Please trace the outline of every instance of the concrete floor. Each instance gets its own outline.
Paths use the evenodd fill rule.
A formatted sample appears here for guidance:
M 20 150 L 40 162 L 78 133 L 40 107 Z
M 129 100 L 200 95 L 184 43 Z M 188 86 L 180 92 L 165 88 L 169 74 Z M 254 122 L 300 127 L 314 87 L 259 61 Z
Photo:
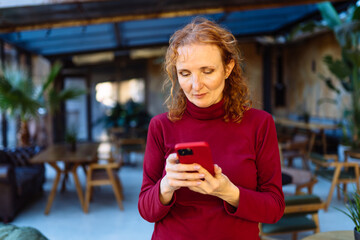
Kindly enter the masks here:
M 79 203 L 75 189 L 73 179 L 68 180 L 67 191 L 63 193 L 58 192 L 55 198 L 50 214 L 46 216 L 44 213 L 47 197 L 51 188 L 55 174 L 51 168 L 47 167 L 47 180 L 44 186 L 44 195 L 38 200 L 29 206 L 20 213 L 12 223 L 18 226 L 29 226 L 34 227 L 41 231 L 45 236 L 52 240 L 90 240 L 94 239 L 109 240 L 121 239 L 122 240 L 140 240 L 151 239 L 153 224 L 149 223 L 142 219 L 138 212 L 137 205 L 142 178 L 142 166 L 134 167 L 125 166 L 119 172 L 124 188 L 125 199 L 123 203 L 124 205 L 124 211 L 120 211 L 118 207 L 114 196 L 111 187 L 103 187 L 95 189 L 93 199 L 90 204 L 89 213 L 85 214 L 82 210 Z M 321 231 L 348 230 L 353 230 L 353 223 L 343 214 L 333 207 L 345 208 L 342 200 L 337 200 L 334 193 L 332 204 L 327 212 L 320 211 L 319 215 L 321 228 Z M 322 199 L 326 198 L 330 185 L 328 181 L 320 179 L 315 186 L 314 193 L 319 195 Z M 271 237 L 277 239 L 291 239 L 291 235 L 287 234 Z M 85 176 L 83 172 L 79 170 L 79 175 L 82 186 L 85 186 Z M 313 233 L 311 232 L 300 233 L 298 240 Z M 294 192 L 293 186 L 288 186 L 283 190 L 286 192 Z M 352 190 L 356 188 L 351 186 L 347 189 Z

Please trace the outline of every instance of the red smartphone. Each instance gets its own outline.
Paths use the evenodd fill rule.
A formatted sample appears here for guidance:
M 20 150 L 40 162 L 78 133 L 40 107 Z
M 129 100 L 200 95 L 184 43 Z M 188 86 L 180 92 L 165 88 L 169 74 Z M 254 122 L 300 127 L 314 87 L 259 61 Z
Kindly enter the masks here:
M 175 145 L 175 150 L 177 153 L 179 160 L 180 163 L 184 164 L 188 164 L 197 163 L 207 170 L 210 173 L 214 176 L 215 175 L 214 170 L 214 164 L 212 158 L 211 150 L 207 142 L 188 142 L 186 143 L 180 143 Z

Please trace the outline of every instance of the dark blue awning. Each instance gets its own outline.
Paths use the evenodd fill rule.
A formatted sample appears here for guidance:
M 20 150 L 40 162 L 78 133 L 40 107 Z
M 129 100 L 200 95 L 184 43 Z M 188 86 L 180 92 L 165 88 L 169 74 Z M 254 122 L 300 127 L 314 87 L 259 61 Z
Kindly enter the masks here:
M 172 33 L 186 24 L 197 15 L 195 15 L 177 17 L 136 20 L 65 27 L 58 28 L 54 27 L 36 30 L 26 30 L 1 34 L 0 38 L 25 50 L 45 56 L 51 56 L 115 50 L 124 50 L 132 48 L 139 48 L 166 45 Z M 254 36 L 273 35 L 279 34 L 290 26 L 296 24 L 300 21 L 313 16 L 318 12 L 316 4 L 301 5 L 259 9 L 253 10 L 242 10 L 201 15 L 207 18 L 213 19 L 230 30 L 237 38 L 241 38 Z M 0 10 L 0 33 L 2 28 L 8 27 L 16 24 L 15 17 L 19 14 L 15 10 L 20 11 L 21 9 L 1 9 Z M 69 5 L 57 5 L 56 14 L 47 20 L 51 23 L 55 18 L 62 19 L 71 10 Z M 18 19 L 20 27 L 26 19 L 26 15 L 23 19 Z M 6 24 L 6 16 L 13 21 L 11 24 Z M 40 9 L 42 14 L 45 14 L 45 9 L 52 10 L 41 5 L 44 9 Z M 86 15 L 86 11 L 83 9 L 80 16 Z M 99 10 L 98 14 L 108 14 Z M 79 11 L 77 8 L 72 11 Z M 25 13 L 27 9 L 22 9 Z M 121 9 L 122 12 L 127 9 Z

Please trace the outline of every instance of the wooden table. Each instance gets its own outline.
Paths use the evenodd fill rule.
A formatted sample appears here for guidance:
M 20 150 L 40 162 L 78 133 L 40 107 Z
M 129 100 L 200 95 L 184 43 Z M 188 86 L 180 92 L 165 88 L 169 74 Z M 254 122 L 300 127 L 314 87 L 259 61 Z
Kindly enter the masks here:
M 316 233 L 316 234 L 304 238 L 301 240 L 354 240 L 354 231 L 348 230 L 350 231 L 333 231 Z
M 49 147 L 43 151 L 36 155 L 31 159 L 30 158 L 30 163 L 34 164 L 43 163 L 47 163 L 54 168 L 56 172 L 56 176 L 49 196 L 45 210 L 45 215 L 49 214 L 53 201 L 55 197 L 57 188 L 62 174 L 65 176 L 66 174 L 71 173 L 73 176 L 77 192 L 82 209 L 84 200 L 83 194 L 77 173 L 77 169 L 81 164 L 96 161 L 97 159 L 97 153 L 99 145 L 98 143 L 78 143 L 77 146 L 76 151 L 74 152 L 69 151 L 68 146 L 64 144 L 56 144 Z M 62 169 L 58 166 L 58 162 L 63 162 L 66 166 Z M 70 168 L 65 167 L 70 166 Z
M 331 130 L 338 129 L 338 125 L 330 124 L 309 123 L 302 122 L 300 121 L 296 121 L 284 118 L 280 118 L 276 117 L 274 119 L 275 123 L 283 126 L 307 130 L 311 133 L 310 136 L 310 140 L 308 152 L 309 153 L 311 152 L 315 142 L 316 135 L 320 135 L 322 139 L 323 151 L 325 155 L 327 147 L 326 139 L 325 130 Z
M 356 159 L 360 159 L 360 150 L 355 150 L 349 149 L 351 150 L 346 150 L 344 151 L 345 159 L 344 161 L 347 161 L 348 157 L 350 157 Z

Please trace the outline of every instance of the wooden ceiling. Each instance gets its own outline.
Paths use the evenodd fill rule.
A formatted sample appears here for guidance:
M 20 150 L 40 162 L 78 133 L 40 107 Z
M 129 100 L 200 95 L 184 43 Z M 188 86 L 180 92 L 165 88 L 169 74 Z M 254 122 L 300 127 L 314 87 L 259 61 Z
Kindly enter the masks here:
M 239 38 L 248 36 L 263 35 L 273 35 L 317 14 L 317 8 L 315 3 L 322 2 L 318 0 L 195 0 L 129 0 L 125 1 L 103 0 L 19 0 L 17 1 L 0 1 L 0 38 L 19 47 L 44 56 L 53 56 L 65 54 L 74 54 L 98 51 L 110 51 L 122 49 L 137 48 L 166 45 L 169 37 L 174 31 L 184 25 L 195 16 L 201 15 L 212 19 L 229 28 Z M 340 8 L 356 1 L 334 1 Z

